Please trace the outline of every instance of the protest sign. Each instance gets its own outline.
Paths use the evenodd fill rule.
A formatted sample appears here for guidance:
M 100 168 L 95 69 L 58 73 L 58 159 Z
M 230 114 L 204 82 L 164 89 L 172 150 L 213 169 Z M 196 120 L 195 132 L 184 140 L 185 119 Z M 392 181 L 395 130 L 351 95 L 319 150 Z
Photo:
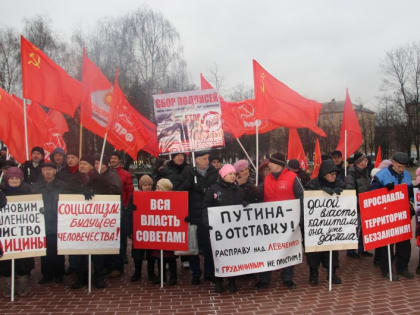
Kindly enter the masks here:
M 8 196 L 6 205 L 0 209 L 0 239 L 4 253 L 0 260 L 8 260 L 18 258 L 34 257 L 46 255 L 45 222 L 43 212 L 43 201 L 41 193 L 32 195 Z
M 176 250 L 183 251 L 188 250 L 188 224 L 184 221 L 188 214 L 188 192 L 168 192 L 156 191 L 154 192 L 134 192 L 133 201 L 137 208 L 133 213 L 133 248 L 142 249 Z
M 90 200 L 85 200 L 84 195 L 78 195 L 60 194 L 58 205 L 57 247 L 59 255 L 72 254 L 79 254 L 83 255 L 92 254 L 119 254 L 120 244 L 120 229 L 121 201 L 119 195 L 96 195 Z
M 227 277 L 275 270 L 302 263 L 302 254 L 301 233 L 299 225 L 300 215 L 300 200 L 294 200 L 280 201 L 251 204 L 246 207 L 238 205 L 208 208 L 209 225 L 211 226 L 210 235 L 215 267 L 215 277 Z
M 395 187 L 392 191 L 385 188 L 379 189 L 359 194 L 359 201 L 361 214 L 364 248 L 368 250 L 411 239 L 412 235 L 410 210 L 408 192 L 406 184 L 395 185 Z
M 162 94 L 153 96 L 154 102 L 154 108 L 157 125 L 157 134 L 160 152 L 165 153 L 186 152 L 206 150 L 224 146 L 224 133 L 222 127 L 221 112 L 219 99 L 215 90 L 198 90 L 176 93 Z
M 339 195 L 335 195 L 331 196 L 321 190 L 316 191 L 304 191 L 304 216 L 305 252 L 311 252 L 350 249 L 357 249 L 358 245 L 357 226 L 358 226 L 357 207 L 357 200 L 355 190 L 345 190 Z

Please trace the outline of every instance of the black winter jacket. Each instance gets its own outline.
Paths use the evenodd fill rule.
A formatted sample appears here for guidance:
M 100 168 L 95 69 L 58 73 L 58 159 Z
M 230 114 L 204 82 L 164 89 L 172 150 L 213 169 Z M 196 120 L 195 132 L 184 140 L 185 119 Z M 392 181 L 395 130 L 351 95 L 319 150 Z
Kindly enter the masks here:
M 57 211 L 59 194 L 64 192 L 66 189 L 66 184 L 62 181 L 58 179 L 55 179 L 48 184 L 42 177 L 40 180 L 36 182 L 33 186 L 33 193 L 38 193 L 42 194 L 43 198 L 44 208 L 44 214 L 46 231 L 46 235 L 56 236 L 57 232 Z
M 42 177 L 41 173 L 41 169 L 39 165 L 43 163 L 43 159 L 36 168 L 31 161 L 27 161 L 20 167 L 23 172 L 24 176 L 24 182 L 29 183 L 27 184 L 32 184 L 38 181 Z
M 348 169 L 347 175 L 345 179 L 345 185 L 346 189 L 355 189 L 357 194 L 369 191 L 370 187 L 371 180 L 368 171 L 368 169 L 366 168 L 362 170 L 356 167 L 357 166 L 353 166 Z
M 167 178 L 172 182 L 173 186 L 173 191 L 187 191 L 189 187 L 190 183 L 189 182 L 189 178 L 190 178 L 188 169 L 188 165 L 185 161 L 182 165 L 177 165 L 171 160 L 159 173 L 159 174 L 155 179 L 156 181 L 162 178 Z
M 232 205 L 237 205 L 242 204 L 245 197 L 243 189 L 239 187 L 236 183 L 232 184 L 225 182 L 219 178 L 218 182 L 211 186 L 207 191 L 205 195 L 204 202 L 205 210 L 203 213 L 203 221 L 205 225 L 208 225 L 208 207 L 216 207 Z
M 216 183 L 219 175 L 217 170 L 211 165 L 210 165 L 204 177 L 195 169 L 191 166 L 188 166 L 185 170 L 185 180 L 184 187 L 188 189 L 189 205 L 189 212 L 190 222 L 193 224 L 199 224 L 203 223 L 203 214 L 205 211 L 204 200 L 206 192 L 209 188 L 211 186 Z M 196 175 L 197 183 L 193 180 Z

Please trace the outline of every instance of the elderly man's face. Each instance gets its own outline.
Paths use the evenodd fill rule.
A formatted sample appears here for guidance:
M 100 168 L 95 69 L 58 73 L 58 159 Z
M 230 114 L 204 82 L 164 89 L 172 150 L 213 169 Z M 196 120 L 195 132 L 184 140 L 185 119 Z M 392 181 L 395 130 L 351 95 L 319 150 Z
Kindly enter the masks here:
M 392 161 L 392 167 L 396 173 L 401 174 L 403 173 L 406 167 L 406 166 L 397 162 L 393 160 Z

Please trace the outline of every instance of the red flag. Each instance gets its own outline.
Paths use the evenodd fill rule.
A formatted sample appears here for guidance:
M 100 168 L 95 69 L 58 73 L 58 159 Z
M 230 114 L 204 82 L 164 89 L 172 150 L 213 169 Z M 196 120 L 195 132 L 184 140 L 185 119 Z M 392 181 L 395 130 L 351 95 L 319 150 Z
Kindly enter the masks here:
M 44 159 L 48 161 L 51 153 L 58 147 L 64 149 L 66 152 L 66 144 L 62 136 L 68 129 L 67 124 L 63 116 L 60 112 L 52 110 L 47 114 L 38 103 L 34 102 L 27 106 L 27 117 L 32 121 L 32 127 L 28 126 L 28 134 L 29 142 L 40 143 L 40 145 L 44 150 Z M 64 121 L 65 126 L 57 126 L 58 122 L 51 119 L 53 117 L 61 117 Z M 14 99 L 23 107 L 23 100 L 14 95 L 13 94 Z M 52 112 L 58 113 L 56 115 Z M 63 125 L 63 122 L 59 123 Z
M 354 110 L 349 96 L 348 89 L 346 91 L 346 100 L 345 100 L 343 117 L 341 129 L 339 142 L 337 146 L 336 150 L 341 151 L 345 160 L 355 152 L 356 152 L 362 143 L 362 134 L 357 116 Z M 345 131 L 347 131 L 347 156 L 345 156 Z
M 267 119 L 279 127 L 300 128 L 308 128 L 317 134 L 324 137 L 326 136 L 323 130 L 317 126 L 318 118 L 322 105 L 315 101 L 304 98 L 281 82 L 269 73 L 254 60 L 253 61 L 255 101 L 255 116 L 259 119 Z
M 307 170 L 308 169 L 308 165 L 306 156 L 300 138 L 296 129 L 294 128 L 290 128 L 289 131 L 288 153 L 288 160 L 295 159 L 299 161 L 300 166 L 303 170 Z
M 54 130 L 58 133 L 62 135 L 67 132 L 69 131 L 68 125 L 64 117 L 61 113 L 61 112 L 53 110 L 50 110 L 48 114 L 48 120 L 50 121 L 53 126 Z
M 135 160 L 137 159 L 137 154 L 145 145 L 147 140 L 144 135 L 143 126 L 137 112 L 129 103 L 120 88 L 118 82 L 118 75 L 116 75 L 111 102 L 112 113 L 111 115 L 112 119 L 110 124 L 110 128 L 108 136 L 109 141 L 117 148 L 126 152 Z
M 254 115 L 255 111 L 255 100 L 249 99 L 237 102 L 226 102 L 220 95 L 219 97 L 222 114 L 222 126 L 224 131 L 230 133 L 236 138 L 238 138 L 244 134 L 253 135 L 256 133 L 256 124 L 258 124 L 260 134 L 262 134 L 277 128 L 278 127 L 267 120 L 257 120 Z M 214 89 L 201 73 L 201 89 Z
M 0 88 L 0 109 L 2 113 L 0 121 L 0 137 L 7 146 L 11 155 L 20 163 L 24 163 L 26 160 L 24 115 L 23 106 L 17 102 L 17 100 Z M 35 123 L 33 119 L 27 115 L 28 145 L 29 150 L 35 146 L 41 146 L 47 140 L 47 130 L 44 128 L 39 128 L 39 125 Z
M 319 173 L 319 171 L 322 161 L 321 151 L 320 148 L 319 139 L 317 138 L 316 140 L 314 156 L 313 160 L 314 162 L 314 166 L 313 171 L 311 175 L 311 179 L 313 179 L 317 177 Z
M 83 53 L 83 61 L 82 80 L 85 93 L 81 107 L 81 120 L 84 127 L 99 136 L 104 137 L 110 118 L 111 113 L 110 108 L 112 96 L 113 88 L 111 84 L 101 71 L 87 56 L 85 50 Z
M 145 146 L 142 150 L 156 157 L 160 156 L 159 155 L 159 149 L 157 137 L 157 130 L 156 125 L 146 118 L 139 113 L 137 112 L 139 118 L 143 126 L 143 130 L 145 135 L 145 137 L 148 141 Z
M 379 146 L 378 151 L 376 157 L 375 168 L 378 168 L 380 164 L 382 161 L 381 150 L 381 146 Z
M 73 116 L 76 109 L 80 104 L 83 96 L 82 86 L 80 82 L 69 75 L 38 48 L 21 36 L 21 54 L 22 74 L 23 96 L 24 98 L 32 100 L 50 108 L 55 109 L 71 116 Z

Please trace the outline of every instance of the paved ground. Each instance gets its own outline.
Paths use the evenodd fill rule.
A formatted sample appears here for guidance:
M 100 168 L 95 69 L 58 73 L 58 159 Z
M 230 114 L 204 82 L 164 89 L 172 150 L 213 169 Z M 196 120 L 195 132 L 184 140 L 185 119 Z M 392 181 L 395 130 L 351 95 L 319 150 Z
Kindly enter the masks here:
M 106 290 L 95 290 L 89 295 L 86 289 L 74 291 L 68 288 L 72 280 L 70 276 L 66 278 L 64 284 L 38 285 L 37 282 L 40 278 L 39 261 L 32 275 L 32 293 L 25 298 L 17 297 L 13 304 L 9 299 L 0 297 L 0 314 L 7 314 L 175 314 L 239 314 L 243 315 L 268 314 L 420 314 L 420 276 L 416 276 L 413 280 L 403 280 L 392 282 L 382 277 L 378 269 L 373 266 L 372 258 L 350 259 L 341 251 L 339 273 L 343 280 L 343 284 L 333 286 L 332 292 L 328 292 L 328 283 L 325 279 L 326 274 L 323 270 L 320 275 L 321 282 L 318 287 L 308 286 L 308 269 L 305 263 L 297 266 L 295 280 L 298 289 L 288 290 L 282 286 L 278 272 L 274 273 L 272 287 L 258 292 L 252 287 L 256 279 L 244 278 L 239 280 L 240 291 L 234 294 L 225 293 L 219 294 L 215 293 L 212 284 L 206 282 L 198 286 L 192 286 L 190 272 L 179 269 L 179 285 L 172 287 L 167 286 L 162 289 L 143 280 L 133 284 L 129 280 L 133 267 L 131 261 L 124 277 L 120 279 L 108 279 Z M 409 269 L 414 271 L 418 261 L 418 248 L 413 246 L 413 254 Z

